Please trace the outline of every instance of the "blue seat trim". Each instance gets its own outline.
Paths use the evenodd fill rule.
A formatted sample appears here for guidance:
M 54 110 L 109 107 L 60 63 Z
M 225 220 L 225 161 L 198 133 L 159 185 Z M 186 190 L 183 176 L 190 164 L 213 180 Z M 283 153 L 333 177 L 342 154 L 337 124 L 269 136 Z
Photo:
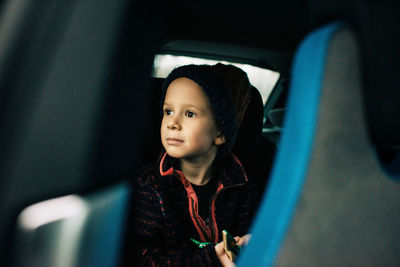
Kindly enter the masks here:
M 251 241 L 239 259 L 238 266 L 268 266 L 272 265 L 286 233 L 302 189 L 312 148 L 317 117 L 318 107 L 327 51 L 332 36 L 343 23 L 337 22 L 321 28 L 308 35 L 298 48 L 292 68 L 292 79 L 288 99 L 288 109 L 284 123 L 284 130 L 281 138 L 280 147 L 277 154 L 271 176 L 271 180 L 251 230 L 253 236 Z
M 130 186 L 127 182 L 123 182 L 96 193 L 86 198 L 88 202 L 93 210 L 90 212 L 91 220 L 87 226 L 86 235 L 87 240 L 84 244 L 90 247 L 85 249 L 83 254 L 79 259 L 79 266 L 101 266 L 106 267 L 119 266 L 121 259 L 121 252 L 123 248 L 124 235 L 128 213 L 131 190 Z

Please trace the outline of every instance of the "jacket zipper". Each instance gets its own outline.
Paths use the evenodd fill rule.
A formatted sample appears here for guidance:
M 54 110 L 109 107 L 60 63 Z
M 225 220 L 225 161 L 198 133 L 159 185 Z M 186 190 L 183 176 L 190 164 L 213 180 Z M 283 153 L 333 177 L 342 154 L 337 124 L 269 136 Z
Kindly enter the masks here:
M 220 190 L 215 193 L 211 198 L 210 201 L 209 210 L 209 214 L 212 222 L 211 223 L 212 227 L 211 236 L 211 241 L 212 243 L 214 239 L 215 241 L 215 227 L 214 222 L 217 223 L 215 217 L 215 222 L 214 219 L 212 210 L 213 204 L 213 202 L 220 193 L 227 190 L 228 189 L 245 185 L 247 183 L 240 183 L 242 184 L 237 184 L 226 187 L 224 187 Z

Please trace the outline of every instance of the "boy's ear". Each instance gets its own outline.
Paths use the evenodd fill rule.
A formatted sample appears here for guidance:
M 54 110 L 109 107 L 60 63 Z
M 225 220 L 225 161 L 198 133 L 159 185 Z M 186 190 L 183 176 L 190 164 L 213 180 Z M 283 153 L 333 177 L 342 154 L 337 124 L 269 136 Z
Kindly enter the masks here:
M 216 138 L 214 142 L 217 146 L 221 145 L 225 143 L 225 135 L 220 132 L 218 132 L 218 136 Z

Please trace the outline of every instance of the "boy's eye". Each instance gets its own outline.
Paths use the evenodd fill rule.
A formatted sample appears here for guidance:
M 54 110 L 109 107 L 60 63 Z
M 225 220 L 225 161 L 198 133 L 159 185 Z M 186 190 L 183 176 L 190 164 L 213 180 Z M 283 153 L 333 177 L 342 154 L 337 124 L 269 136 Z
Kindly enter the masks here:
M 196 114 L 190 111 L 188 111 L 184 114 L 188 117 L 191 118 L 196 116 Z
M 164 111 L 165 115 L 169 116 L 170 114 L 171 116 L 172 112 L 170 109 L 165 109 Z

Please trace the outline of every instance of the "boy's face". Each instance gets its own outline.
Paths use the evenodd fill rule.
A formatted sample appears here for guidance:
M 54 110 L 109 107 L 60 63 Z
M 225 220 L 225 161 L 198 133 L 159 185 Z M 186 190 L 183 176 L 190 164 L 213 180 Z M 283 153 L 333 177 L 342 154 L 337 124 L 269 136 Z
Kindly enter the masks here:
M 161 141 L 168 154 L 172 157 L 182 159 L 197 160 L 214 158 L 217 152 L 217 146 L 223 144 L 225 140 L 224 136 L 218 131 L 215 120 L 213 116 L 209 101 L 202 88 L 195 82 L 187 78 L 178 78 L 171 83 L 167 90 L 164 102 L 163 113 L 164 113 L 161 126 Z

